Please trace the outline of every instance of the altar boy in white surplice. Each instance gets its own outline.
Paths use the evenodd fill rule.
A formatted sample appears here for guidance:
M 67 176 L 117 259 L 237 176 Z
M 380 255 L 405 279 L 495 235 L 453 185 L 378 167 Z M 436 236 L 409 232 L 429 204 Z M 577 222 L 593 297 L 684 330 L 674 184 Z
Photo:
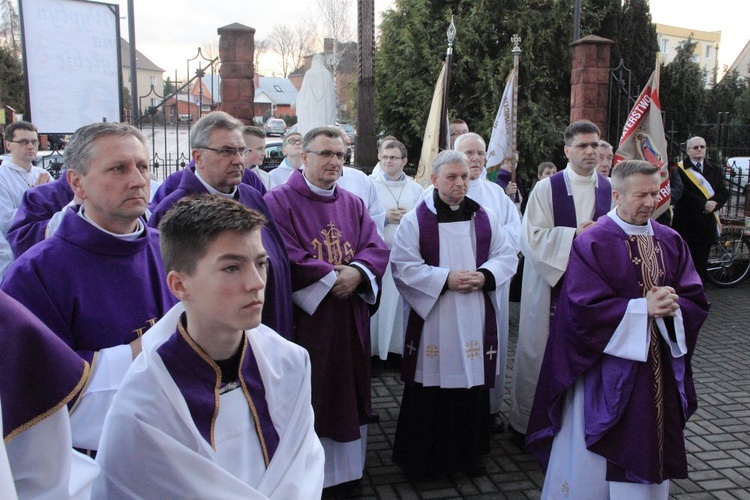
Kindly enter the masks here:
M 324 451 L 315 433 L 310 384 L 310 364 L 307 352 L 260 323 L 268 256 L 262 245 L 260 233 L 265 217 L 232 200 L 217 196 L 204 195 L 182 198 L 160 223 L 160 241 L 170 289 L 180 301 L 143 338 L 143 351 L 130 368 L 112 404 L 104 426 L 97 459 L 103 473 L 93 489 L 95 498 L 319 498 L 323 487 Z
M 404 215 L 414 209 L 422 194 L 422 187 L 405 174 L 403 169 L 407 162 L 407 150 L 404 144 L 394 139 L 386 144 L 379 156 L 381 167 L 380 173 L 370 179 L 377 190 L 380 203 L 385 213 L 385 225 L 382 231 L 385 242 L 390 249 L 393 245 L 394 236 Z M 404 330 L 403 312 L 403 299 L 397 290 L 389 266 L 383 277 L 379 311 L 371 319 L 372 356 L 379 355 L 380 359 L 386 360 L 389 353 L 402 354 Z

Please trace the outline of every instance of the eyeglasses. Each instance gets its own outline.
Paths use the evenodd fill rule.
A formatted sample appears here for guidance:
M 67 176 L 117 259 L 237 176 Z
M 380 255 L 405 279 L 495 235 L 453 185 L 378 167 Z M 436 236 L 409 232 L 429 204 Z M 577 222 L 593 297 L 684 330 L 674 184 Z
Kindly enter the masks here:
M 345 156 L 345 152 L 336 152 L 328 150 L 318 151 L 311 151 L 309 150 L 305 153 L 312 153 L 327 159 L 331 159 L 335 156 L 339 160 L 343 160 Z
M 245 147 L 234 148 L 230 147 L 215 148 L 204 146 L 199 146 L 198 149 L 203 149 L 210 150 L 215 152 L 221 156 L 227 158 L 233 157 L 238 154 L 240 154 L 240 156 L 244 156 L 247 152 L 247 148 Z
M 7 142 L 13 143 L 17 143 L 23 146 L 27 146 L 30 144 L 36 146 L 40 145 L 39 144 L 39 140 L 34 140 L 20 139 L 22 140 L 15 141 L 11 140 Z
M 465 151 L 464 154 L 467 158 L 471 158 L 472 156 L 477 155 L 480 157 L 485 157 L 486 153 L 484 151 L 480 151 L 468 150 L 470 151 Z
M 382 155 L 381 158 L 384 161 L 396 161 L 404 158 L 401 156 L 392 156 Z
M 298 138 L 293 138 L 295 139 L 290 139 L 285 143 L 288 144 L 297 145 L 301 145 L 303 142 L 303 140 Z
M 704 145 L 694 145 L 696 146 L 692 146 L 691 149 L 704 149 L 707 147 Z

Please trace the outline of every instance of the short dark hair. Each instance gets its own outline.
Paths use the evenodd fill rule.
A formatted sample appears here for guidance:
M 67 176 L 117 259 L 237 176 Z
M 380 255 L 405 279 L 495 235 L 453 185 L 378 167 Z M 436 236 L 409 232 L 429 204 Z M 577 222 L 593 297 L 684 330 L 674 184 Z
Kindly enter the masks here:
M 647 175 L 653 175 L 659 173 L 658 167 L 646 161 L 638 160 L 625 160 L 616 164 L 611 173 L 611 179 L 612 189 L 622 194 L 626 189 L 626 181 L 631 177 L 638 174 Z
M 138 129 L 127 123 L 111 122 L 99 122 L 84 126 L 75 131 L 65 149 L 64 153 L 65 167 L 82 175 L 87 175 L 89 167 L 94 158 L 95 153 L 97 153 L 95 141 L 100 138 L 113 135 L 121 137 L 132 135 L 141 142 L 147 154 L 149 150 L 147 140 L 144 134 Z
M 12 141 L 14 134 L 16 130 L 25 130 L 33 132 L 37 132 L 37 128 L 31 123 L 26 121 L 18 121 L 12 123 L 6 127 L 4 133 L 4 137 L 6 141 Z
M 336 127 L 330 126 L 323 126 L 321 127 L 313 128 L 305 134 L 303 141 L 303 150 L 307 151 L 310 144 L 319 136 L 324 136 L 330 138 L 340 138 L 345 145 L 345 142 L 342 136 L 342 130 Z
M 391 140 L 384 144 L 382 151 L 384 151 L 387 149 L 398 149 L 400 153 L 403 158 L 408 158 L 408 153 L 407 149 L 403 143 L 399 141 L 395 140 Z
M 549 169 L 550 168 L 557 170 L 557 169 L 556 165 L 552 162 L 548 161 L 546 161 L 539 164 L 537 170 L 537 176 L 541 176 L 545 170 Z
M 570 124 L 564 131 L 564 141 L 567 146 L 571 146 L 574 137 L 581 134 L 590 134 L 594 133 L 601 136 L 600 129 L 594 123 L 588 120 L 580 120 Z
M 450 123 L 449 125 L 455 124 L 459 124 L 468 125 L 463 119 L 458 118 L 454 118 Z
M 247 136 L 251 136 L 265 140 L 265 135 L 264 131 L 260 127 L 252 126 L 244 126 L 242 130 L 243 137 Z
M 172 270 L 192 275 L 199 260 L 204 257 L 210 244 L 224 231 L 235 231 L 241 233 L 248 233 L 262 228 L 267 221 L 266 217 L 258 211 L 250 209 L 238 202 L 219 195 L 203 194 L 183 197 L 169 210 L 159 224 L 160 240 L 160 249 L 167 273 Z
M 385 144 L 392 141 L 397 141 L 396 137 L 392 135 L 387 135 L 381 139 L 380 140 L 378 144 L 378 152 L 382 152 L 382 150 Z

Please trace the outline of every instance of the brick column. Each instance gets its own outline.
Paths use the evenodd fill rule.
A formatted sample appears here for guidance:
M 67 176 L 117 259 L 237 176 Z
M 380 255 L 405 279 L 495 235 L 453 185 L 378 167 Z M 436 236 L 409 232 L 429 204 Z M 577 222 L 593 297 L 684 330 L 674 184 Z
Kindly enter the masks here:
M 219 40 L 219 54 L 221 65 L 219 71 L 221 79 L 220 89 L 221 101 L 220 109 L 239 119 L 249 125 L 253 123 L 254 111 L 254 69 L 253 65 L 254 51 L 254 39 L 255 29 L 238 23 L 218 28 Z
M 600 129 L 602 133 L 601 139 L 608 140 L 606 136 L 608 127 L 608 101 L 610 66 L 610 52 L 613 41 L 605 38 L 589 35 L 572 43 L 573 53 L 573 59 L 571 77 L 571 102 L 570 121 L 574 122 L 582 119 L 587 119 L 595 123 Z

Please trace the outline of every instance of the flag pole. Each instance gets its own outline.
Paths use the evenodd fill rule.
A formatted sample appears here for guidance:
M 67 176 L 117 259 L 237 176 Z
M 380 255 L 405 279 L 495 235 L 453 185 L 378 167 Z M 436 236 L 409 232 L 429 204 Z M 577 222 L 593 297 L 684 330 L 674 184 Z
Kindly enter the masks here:
M 453 46 L 456 35 L 456 29 L 453 16 L 451 16 L 451 20 L 446 34 L 448 43 L 445 62 L 445 75 L 441 119 L 439 143 L 439 150 L 444 150 L 449 148 L 449 126 L 447 118 L 448 104 L 448 90 L 451 77 L 451 73 Z
M 517 126 L 517 114 L 519 58 L 522 51 L 520 48 L 521 38 L 517 33 L 511 36 L 511 42 L 513 46 L 511 52 L 513 56 L 514 71 L 513 76 L 514 80 L 513 91 L 513 101 L 511 127 L 511 137 L 512 157 L 511 182 L 516 182 L 516 173 L 518 160 L 517 145 L 517 136 L 516 132 Z

